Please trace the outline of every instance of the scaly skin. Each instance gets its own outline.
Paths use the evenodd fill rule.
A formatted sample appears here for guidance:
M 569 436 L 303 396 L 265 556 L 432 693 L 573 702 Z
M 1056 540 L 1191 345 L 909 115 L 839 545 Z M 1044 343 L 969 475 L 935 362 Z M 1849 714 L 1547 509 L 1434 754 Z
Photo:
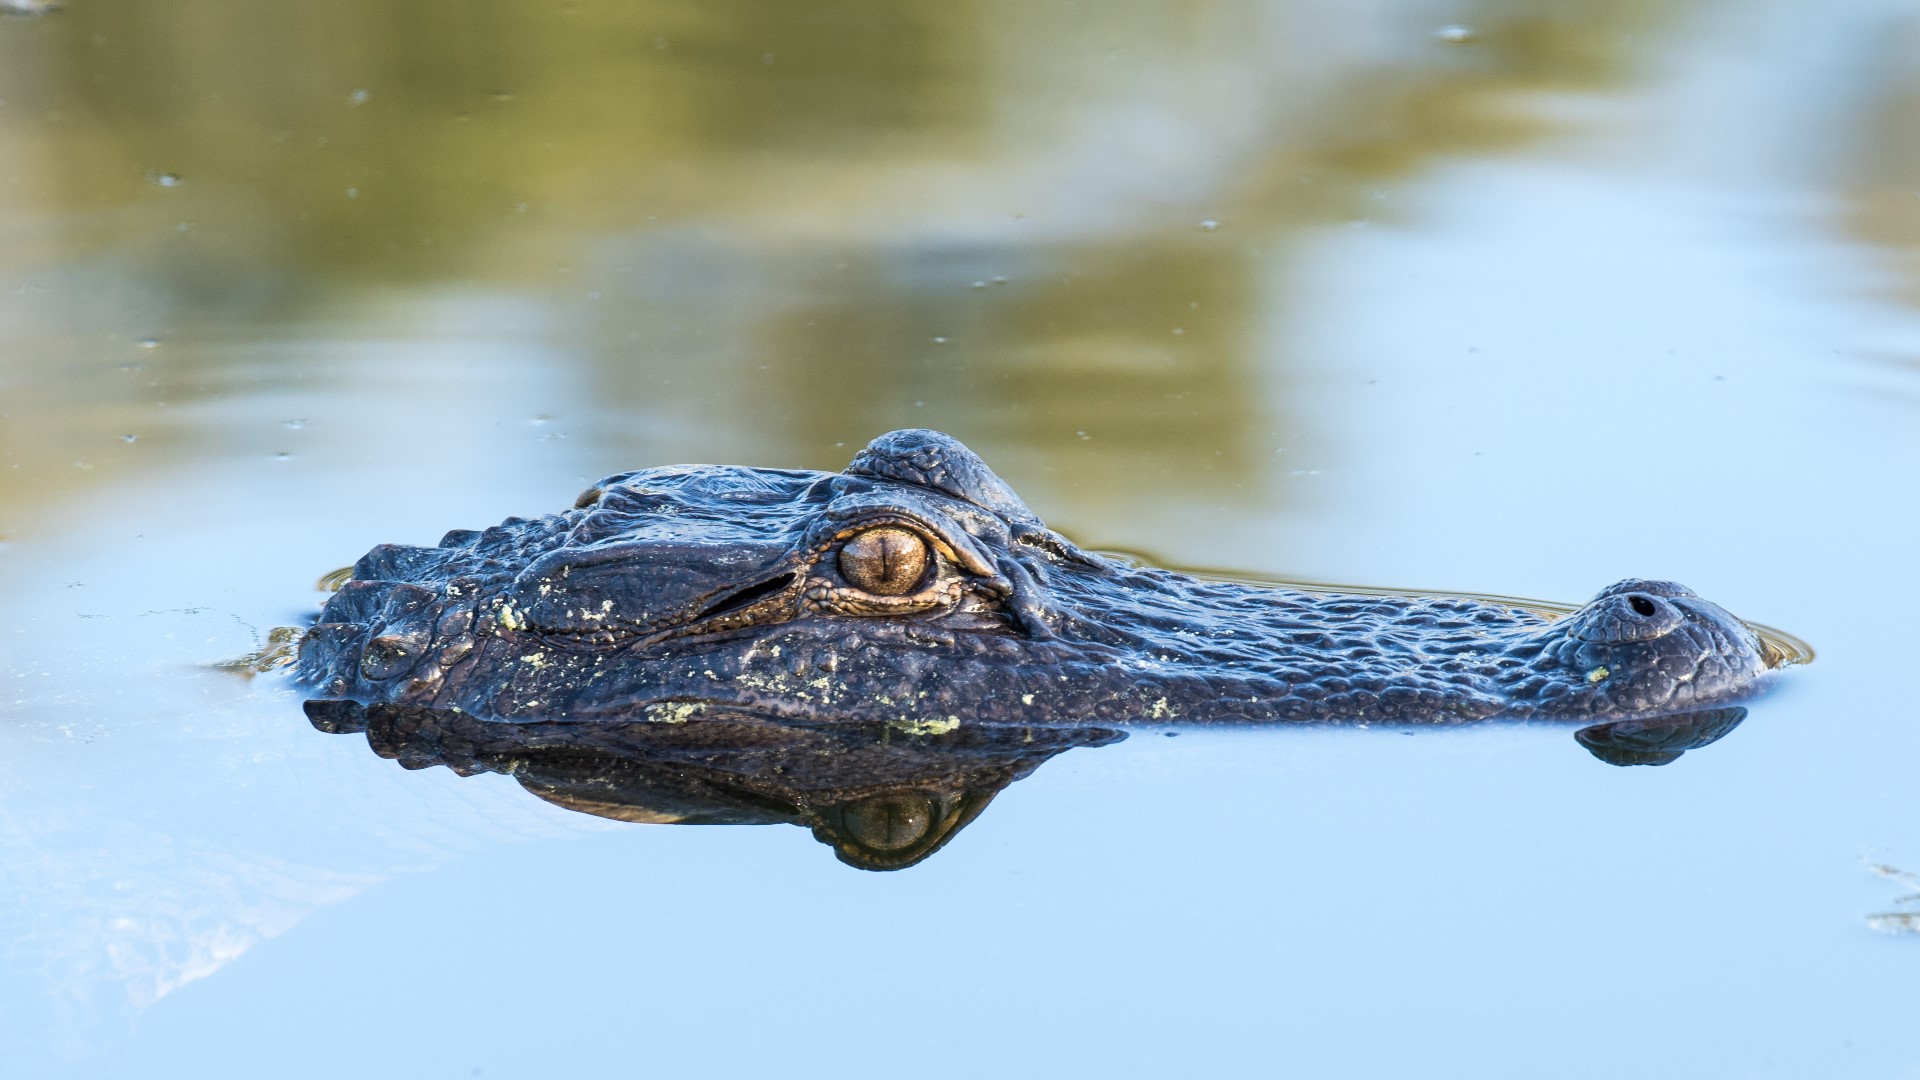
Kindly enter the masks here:
M 1049 529 L 967 448 L 939 432 L 904 429 L 879 437 L 840 474 L 716 466 L 667 467 L 617 475 L 589 490 L 569 512 L 448 535 L 436 548 L 383 545 L 365 555 L 300 646 L 299 675 L 326 698 L 447 708 L 494 720 L 680 719 L 731 708 L 784 717 L 892 723 L 917 732 L 941 732 L 961 723 L 1363 721 L 1448 723 L 1502 717 L 1616 721 L 1712 708 L 1749 695 L 1770 667 L 1768 650 L 1742 621 L 1672 582 L 1623 580 L 1564 618 L 1480 599 L 1321 593 L 1211 580 L 1122 563 L 1082 551 Z M 925 571 L 871 570 L 904 546 L 924 545 Z

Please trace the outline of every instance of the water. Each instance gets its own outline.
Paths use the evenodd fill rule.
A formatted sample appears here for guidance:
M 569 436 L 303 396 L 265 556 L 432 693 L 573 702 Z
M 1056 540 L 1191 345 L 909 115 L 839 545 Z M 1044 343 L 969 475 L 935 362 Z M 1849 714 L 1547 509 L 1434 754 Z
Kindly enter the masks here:
M 1916 581 L 1910 478 L 1920 439 L 1920 20 L 1905 2 L 1542 3 L 848 3 L 323 5 L 222 8 L 81 2 L 0 25 L 0 680 L 0 1028 L 9 1076 L 517 1076 L 698 1069 L 721 1075 L 1265 1073 L 1880 1077 L 1920 1072 L 1908 876 L 1920 868 L 1907 677 Z M 1045 762 L 925 864 L 891 875 L 849 870 L 800 828 L 638 826 L 553 807 L 501 776 L 408 771 L 306 723 L 291 687 L 217 668 L 318 608 L 317 578 L 371 546 L 558 508 L 598 475 L 673 460 L 838 468 L 874 433 L 913 424 L 965 438 L 1053 525 L 1084 543 L 1256 574 L 1577 600 L 1628 574 L 1675 578 L 1820 650 L 1725 740 L 1664 768 L 1608 768 L 1554 726 L 1144 733 Z

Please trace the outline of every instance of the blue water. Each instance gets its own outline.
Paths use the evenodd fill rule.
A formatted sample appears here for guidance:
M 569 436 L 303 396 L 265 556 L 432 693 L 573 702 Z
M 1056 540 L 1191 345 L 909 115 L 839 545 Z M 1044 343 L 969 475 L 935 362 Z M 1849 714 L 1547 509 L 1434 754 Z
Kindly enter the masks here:
M 1920 937 L 1872 929 L 1872 915 L 1920 910 L 1874 864 L 1920 871 L 1920 739 L 1908 707 L 1920 427 L 1920 20 L 1902 3 L 1599 6 L 1298 3 L 1020 11 L 976 4 L 711 15 L 590 4 L 539 16 L 503 6 L 429 46 L 355 8 L 305 37 L 211 12 L 144 22 L 137 4 L 94 4 L 0 24 L 0 147 L 11 162 L 0 213 L 0 948 L 6 1077 L 735 1075 L 1920 1076 L 1914 985 Z M 1141 732 L 1044 763 L 924 865 L 889 875 L 850 870 L 800 828 L 623 825 L 538 802 L 505 777 L 408 770 L 305 723 L 294 687 L 214 667 L 318 610 L 317 578 L 369 548 L 562 507 L 595 476 L 674 460 L 839 468 L 868 437 L 895 426 L 937 426 L 968 441 L 1053 525 L 1083 543 L 1255 574 L 1577 600 L 1625 575 L 1670 578 L 1815 645 L 1728 738 L 1661 769 L 1602 765 L 1557 726 Z M 277 42 L 263 64 L 198 59 L 245 41 Z

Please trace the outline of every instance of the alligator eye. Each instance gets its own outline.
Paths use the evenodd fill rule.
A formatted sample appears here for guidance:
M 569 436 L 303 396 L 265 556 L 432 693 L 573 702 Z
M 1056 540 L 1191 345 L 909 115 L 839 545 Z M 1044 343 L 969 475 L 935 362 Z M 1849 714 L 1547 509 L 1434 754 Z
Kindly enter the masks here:
M 896 596 L 911 592 L 920 585 L 925 575 L 931 553 L 925 540 L 907 529 L 891 526 L 881 526 L 859 533 L 844 543 L 838 554 L 838 568 L 842 577 L 853 586 L 875 595 Z
M 908 848 L 924 839 L 933 827 L 935 814 L 931 799 L 924 795 L 908 793 L 882 796 L 861 801 L 845 808 L 842 817 L 846 832 L 862 846 L 879 853 L 892 854 Z

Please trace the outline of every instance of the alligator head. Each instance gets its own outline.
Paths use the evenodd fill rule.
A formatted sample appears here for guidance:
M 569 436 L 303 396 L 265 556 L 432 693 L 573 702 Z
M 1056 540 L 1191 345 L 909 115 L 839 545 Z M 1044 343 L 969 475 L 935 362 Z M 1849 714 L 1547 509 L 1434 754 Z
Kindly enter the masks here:
M 909 732 L 940 732 L 966 722 L 1364 720 L 1441 723 L 1504 716 L 1619 720 L 1712 708 L 1747 695 L 1783 657 L 1723 609 L 1670 582 L 1625 580 L 1570 614 L 1475 598 L 1328 593 L 1216 580 L 1135 565 L 1083 551 L 1049 529 L 966 447 L 938 432 L 904 429 L 877 438 L 841 474 L 701 465 L 657 468 L 608 477 L 561 514 L 450 533 L 435 547 L 380 546 L 363 557 L 300 645 L 299 673 L 326 698 L 436 706 L 494 719 L 687 719 L 718 709 L 887 723 Z
M 487 772 L 509 775 L 531 793 L 563 808 L 620 821 L 653 824 L 752 825 L 785 823 L 805 826 L 844 863 L 866 870 L 900 870 L 929 858 L 975 819 L 1001 790 L 1069 748 L 1108 745 L 1125 737 L 1122 731 L 1064 723 L 1045 726 L 974 724 L 940 735 L 904 735 L 894 725 L 829 718 L 799 722 L 734 710 L 713 710 L 697 723 L 665 724 L 634 720 L 497 723 L 443 708 L 312 700 L 306 707 L 313 726 L 330 733 L 364 732 L 376 753 L 414 769 L 443 765 L 464 776 Z

